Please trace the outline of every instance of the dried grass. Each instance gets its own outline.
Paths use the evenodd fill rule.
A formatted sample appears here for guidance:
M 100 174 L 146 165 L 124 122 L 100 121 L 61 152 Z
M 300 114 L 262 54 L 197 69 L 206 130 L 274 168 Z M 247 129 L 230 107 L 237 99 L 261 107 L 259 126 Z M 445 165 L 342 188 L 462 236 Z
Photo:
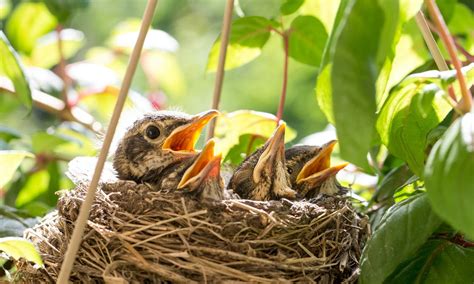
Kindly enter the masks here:
M 187 197 L 180 192 L 159 192 L 150 190 L 147 186 L 121 181 L 102 185 L 97 193 L 83 241 L 73 268 L 71 280 L 75 282 L 138 283 L 185 282 L 257 282 L 261 283 L 295 281 L 325 283 L 354 283 L 357 279 L 360 253 L 368 234 L 367 219 L 356 213 L 348 200 L 342 197 L 322 197 L 311 202 L 294 202 L 286 201 L 257 202 L 246 200 L 231 200 L 203 203 Z M 57 277 L 79 208 L 85 196 L 86 185 L 80 185 L 75 189 L 63 194 L 58 203 L 58 210 L 47 215 L 40 224 L 25 232 L 25 237 L 33 241 L 40 251 L 46 268 L 38 270 L 26 262 L 20 262 L 17 278 L 24 282 L 53 282 Z

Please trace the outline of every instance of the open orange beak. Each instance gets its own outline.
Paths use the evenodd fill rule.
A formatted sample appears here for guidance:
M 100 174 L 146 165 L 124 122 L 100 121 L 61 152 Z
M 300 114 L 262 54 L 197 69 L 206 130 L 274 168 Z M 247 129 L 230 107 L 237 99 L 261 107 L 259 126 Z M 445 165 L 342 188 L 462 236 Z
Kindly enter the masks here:
M 344 163 L 340 165 L 330 167 L 330 160 L 331 154 L 337 142 L 336 140 L 333 140 L 323 146 L 320 152 L 313 158 L 304 165 L 302 169 L 299 173 L 296 180 L 297 184 L 304 182 L 310 182 L 315 185 L 320 184 L 325 180 L 332 176 L 336 175 L 339 171 L 348 165 L 350 163 Z
M 219 112 L 216 110 L 210 110 L 205 112 L 200 113 L 194 116 L 190 122 L 175 129 L 166 139 L 163 144 L 162 149 L 174 151 L 179 152 L 195 152 L 194 146 L 199 137 L 202 130 L 210 120 L 219 115 Z
M 206 144 L 197 158 L 194 162 L 186 171 L 180 181 L 177 188 L 180 189 L 184 188 L 191 184 L 201 184 L 204 179 L 208 177 L 216 177 L 220 175 L 220 170 L 221 154 L 214 156 L 214 149 L 215 143 L 214 139 L 210 139 Z

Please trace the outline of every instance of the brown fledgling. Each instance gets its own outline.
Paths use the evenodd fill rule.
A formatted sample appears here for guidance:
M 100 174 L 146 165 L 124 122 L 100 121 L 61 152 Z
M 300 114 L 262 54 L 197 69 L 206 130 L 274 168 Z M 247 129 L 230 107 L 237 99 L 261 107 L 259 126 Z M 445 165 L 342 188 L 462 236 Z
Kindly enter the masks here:
M 333 140 L 322 146 L 297 145 L 290 148 L 285 151 L 286 165 L 287 171 L 289 175 L 292 188 L 296 190 L 299 195 L 304 198 L 311 198 L 316 197 L 319 193 L 323 194 L 332 195 L 338 194 L 344 191 L 342 186 L 338 183 L 335 177 L 338 172 L 345 167 L 349 163 L 345 163 L 335 166 L 330 167 L 330 156 L 337 141 Z
M 136 121 L 127 131 L 116 149 L 113 166 L 119 178 L 123 180 L 132 180 L 138 183 L 148 183 L 157 188 L 166 190 L 175 189 L 185 171 L 192 163 L 198 154 L 194 147 L 202 129 L 210 120 L 220 114 L 215 109 L 192 116 L 181 112 L 169 111 L 163 111 L 147 114 L 142 118 Z
M 284 140 L 285 129 L 286 125 L 282 122 L 276 129 L 272 135 L 263 146 L 244 160 L 235 171 L 229 182 L 228 188 L 231 189 L 242 198 L 247 199 L 264 201 L 269 200 L 276 200 L 282 198 L 294 199 L 296 196 L 296 192 L 290 188 L 290 184 L 288 175 L 285 165 Z
M 224 188 L 224 182 L 220 174 L 221 155 L 215 155 L 214 152 L 215 141 L 211 138 L 206 144 L 192 164 L 183 175 L 177 187 L 185 192 L 193 195 L 202 200 L 220 200 L 227 199 Z

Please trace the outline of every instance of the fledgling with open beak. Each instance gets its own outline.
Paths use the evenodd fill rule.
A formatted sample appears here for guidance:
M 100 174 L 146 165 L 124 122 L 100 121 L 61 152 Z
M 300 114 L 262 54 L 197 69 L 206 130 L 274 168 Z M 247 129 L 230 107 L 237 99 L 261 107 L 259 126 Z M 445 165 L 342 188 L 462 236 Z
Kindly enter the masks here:
M 202 129 L 210 120 L 220 114 L 215 109 L 192 116 L 181 112 L 169 111 L 163 111 L 147 114 L 142 118 L 136 121 L 127 131 L 116 149 L 113 166 L 119 178 L 123 180 L 132 180 L 139 183 L 148 183 L 158 189 L 175 189 L 185 171 L 192 163 L 198 154 L 194 147 Z
M 338 172 L 345 167 L 349 163 L 345 163 L 335 166 L 330 166 L 330 156 L 337 141 L 333 140 L 322 146 L 297 145 L 285 150 L 287 172 L 288 171 L 292 188 L 296 190 L 301 197 L 308 198 L 313 198 L 320 193 L 330 195 L 334 195 L 343 192 L 343 189 L 337 181 L 335 177 Z
M 224 182 L 220 174 L 221 155 L 214 155 L 214 149 L 215 143 L 214 139 L 210 139 L 196 158 L 192 164 L 183 175 L 177 187 L 180 190 L 184 190 L 184 192 L 191 194 L 201 200 L 220 200 L 225 199 Z
M 283 198 L 294 199 L 296 196 L 296 192 L 290 188 L 290 184 L 288 174 L 285 166 L 284 139 L 286 123 L 281 123 L 275 130 L 271 136 L 262 147 L 245 159 L 235 171 L 229 182 L 228 188 L 231 189 L 242 198 L 247 199 L 263 201 L 270 200 L 276 200 Z

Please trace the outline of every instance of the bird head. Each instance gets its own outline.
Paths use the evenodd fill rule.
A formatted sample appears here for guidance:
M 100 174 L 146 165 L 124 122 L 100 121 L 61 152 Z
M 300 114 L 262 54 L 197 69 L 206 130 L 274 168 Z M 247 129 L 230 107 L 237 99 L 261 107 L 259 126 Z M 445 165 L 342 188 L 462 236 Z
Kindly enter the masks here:
M 334 140 L 320 147 L 316 146 L 306 146 L 308 145 L 295 146 L 288 149 L 285 154 L 287 162 L 287 170 L 290 176 L 290 182 L 300 195 L 308 198 L 313 197 L 319 192 L 331 195 L 339 192 L 339 185 L 334 176 L 349 163 L 345 163 L 335 166 L 330 166 L 331 160 L 330 161 L 331 154 L 337 142 L 338 141 Z
M 296 197 L 296 193 L 290 187 L 288 176 L 285 166 L 284 141 L 285 130 L 286 126 L 285 123 L 281 123 L 275 130 L 271 136 L 262 147 L 244 160 L 234 173 L 229 183 L 229 187 L 243 198 L 255 200 L 267 200 L 283 198 L 288 198 L 292 199 Z
M 113 166 L 117 173 L 120 179 L 133 180 L 139 182 L 145 182 L 157 175 L 164 169 L 174 164 L 185 160 L 194 158 L 198 152 L 193 148 L 199 137 L 201 131 L 208 122 L 219 114 L 217 110 L 211 110 L 192 116 L 184 113 L 171 111 L 161 111 L 144 115 L 144 117 L 136 121 L 127 131 L 119 143 L 115 155 L 113 162 Z
M 190 167 L 186 170 L 177 186 L 178 190 L 183 190 L 194 195 L 198 196 L 199 199 L 205 199 L 222 200 L 224 197 L 224 183 L 220 173 L 220 169 L 221 155 L 214 155 L 214 149 L 215 143 L 214 139 L 210 139 L 196 158 Z

